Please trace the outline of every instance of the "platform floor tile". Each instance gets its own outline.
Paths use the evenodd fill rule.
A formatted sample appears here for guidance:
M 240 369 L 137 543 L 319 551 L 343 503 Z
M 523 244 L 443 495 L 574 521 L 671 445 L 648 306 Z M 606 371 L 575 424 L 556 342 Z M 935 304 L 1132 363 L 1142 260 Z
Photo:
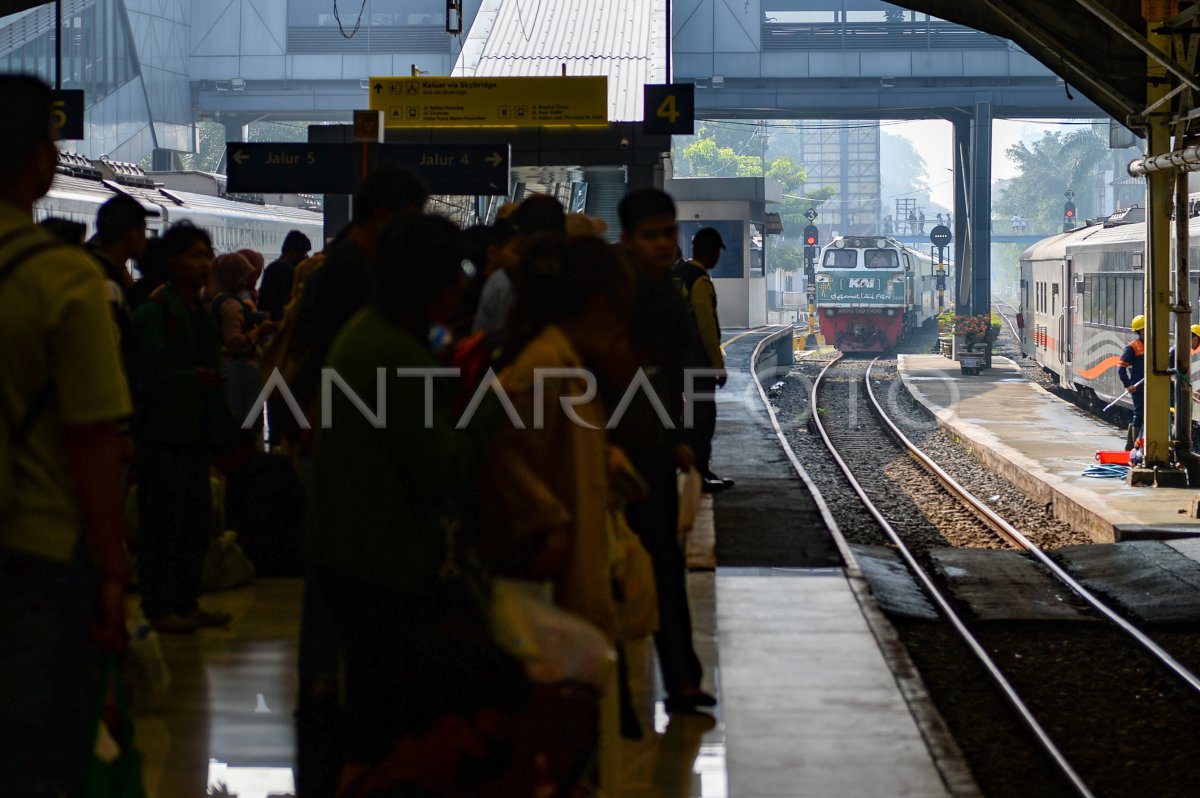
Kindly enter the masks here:
M 729 574 L 718 568 L 716 580 L 720 675 L 730 795 L 758 798 L 860 796 L 944 796 L 948 793 L 844 576 L 838 570 L 788 571 L 776 576 Z

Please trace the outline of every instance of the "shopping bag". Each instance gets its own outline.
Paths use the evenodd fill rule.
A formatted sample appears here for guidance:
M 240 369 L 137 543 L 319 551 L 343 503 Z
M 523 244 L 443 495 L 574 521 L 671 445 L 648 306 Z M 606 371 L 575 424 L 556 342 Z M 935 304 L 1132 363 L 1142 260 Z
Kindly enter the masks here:
M 702 482 L 700 474 L 693 466 L 686 471 L 679 474 L 677 478 L 677 484 L 679 495 L 679 507 L 677 533 L 682 543 L 692 528 L 698 513 L 702 494 Z
M 617 624 L 617 637 L 621 640 L 636 639 L 658 632 L 659 621 L 656 585 L 651 558 L 640 540 L 628 525 L 623 510 L 614 510 L 609 513 L 608 519 L 612 577 Z
M 86 769 L 82 794 L 85 798 L 145 798 L 142 770 L 142 756 L 133 743 L 134 725 L 128 701 L 121 679 L 121 670 L 118 658 L 114 655 L 105 658 L 102 669 L 97 712 L 97 731 L 92 756 Z M 114 729 L 106 721 L 106 710 L 110 694 L 115 698 Z

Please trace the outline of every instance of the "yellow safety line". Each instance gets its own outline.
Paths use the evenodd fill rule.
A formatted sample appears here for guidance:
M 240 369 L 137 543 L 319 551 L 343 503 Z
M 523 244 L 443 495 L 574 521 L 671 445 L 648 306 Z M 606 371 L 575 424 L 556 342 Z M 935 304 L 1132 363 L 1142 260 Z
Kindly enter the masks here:
M 749 329 L 727 340 L 719 346 L 723 355 L 726 351 L 726 346 L 735 342 L 748 335 L 768 329 L 779 327 L 787 325 L 767 325 L 762 327 Z

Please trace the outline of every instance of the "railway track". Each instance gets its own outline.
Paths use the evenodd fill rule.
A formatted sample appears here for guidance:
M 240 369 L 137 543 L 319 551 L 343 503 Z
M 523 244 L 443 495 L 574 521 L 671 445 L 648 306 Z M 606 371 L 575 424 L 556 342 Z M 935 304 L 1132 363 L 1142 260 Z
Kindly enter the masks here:
M 957 634 L 1057 772 L 1064 788 L 1048 793 L 1086 795 L 1124 794 L 1129 784 L 1105 762 L 1123 756 L 1146 762 L 1155 758 L 1156 746 L 1170 746 L 1170 734 L 1113 742 L 1107 756 L 1095 757 L 1096 750 L 1107 748 L 1093 733 L 1095 720 L 1080 725 L 1068 717 L 1070 706 L 1099 705 L 1113 728 L 1146 724 L 1141 696 L 1167 690 L 1173 701 L 1186 703 L 1174 733 L 1200 718 L 1200 678 L 1060 568 L 1053 558 L 921 452 L 888 417 L 871 382 L 874 362 L 833 360 L 825 367 L 811 388 L 812 425 L 887 545 L 897 551 L 938 611 Z M 1024 550 L 1048 579 L 1053 578 L 1080 603 L 1083 623 L 1066 625 L 1053 633 L 1066 640 L 1044 665 L 1030 662 L 1043 654 L 1020 638 L 1042 639 L 1046 624 L 1012 635 L 961 611 L 964 603 L 931 568 L 945 542 Z M 1087 685 L 1053 682 L 1055 675 L 1103 667 L 1107 657 L 1119 663 L 1107 667 L 1132 671 L 1136 682 L 1105 688 L 1097 677 L 1094 687 L 1105 692 L 1102 700 L 1087 691 Z M 1156 772 L 1149 794 L 1171 794 L 1181 786 L 1177 776 Z M 898 479 L 908 502 L 897 500 Z M 847 526 L 863 525 L 861 511 Z M 1068 690 L 1077 690 L 1074 699 L 1062 699 Z

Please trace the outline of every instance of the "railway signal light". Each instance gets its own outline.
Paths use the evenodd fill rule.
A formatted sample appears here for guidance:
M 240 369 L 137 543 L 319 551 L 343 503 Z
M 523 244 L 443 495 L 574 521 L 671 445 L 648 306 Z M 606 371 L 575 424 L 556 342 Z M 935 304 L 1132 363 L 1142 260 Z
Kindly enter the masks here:
M 804 242 L 806 246 L 813 247 L 817 246 L 818 242 L 818 230 L 816 226 L 809 224 L 804 229 Z
M 1071 201 L 1067 201 L 1064 206 L 1064 232 L 1065 232 L 1074 228 L 1076 217 L 1076 205 Z

